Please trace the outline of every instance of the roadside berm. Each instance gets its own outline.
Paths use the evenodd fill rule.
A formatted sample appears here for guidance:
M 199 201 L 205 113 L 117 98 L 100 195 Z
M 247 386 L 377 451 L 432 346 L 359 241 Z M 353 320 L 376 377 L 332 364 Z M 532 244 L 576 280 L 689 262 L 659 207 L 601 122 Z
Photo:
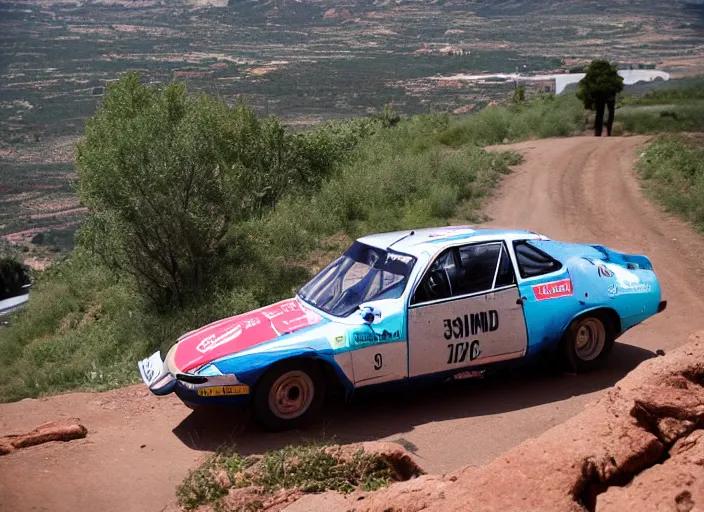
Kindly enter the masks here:
M 464 468 L 456 472 L 441 476 L 427 475 L 394 484 L 380 491 L 347 495 L 332 493 L 305 496 L 283 510 L 287 512 L 339 511 L 344 512 L 491 511 L 509 512 L 548 511 L 672 511 L 677 512 L 704 511 L 704 331 L 691 336 L 688 343 L 662 357 L 655 357 L 644 362 L 578 415 L 535 438 L 522 443 L 485 466 Z

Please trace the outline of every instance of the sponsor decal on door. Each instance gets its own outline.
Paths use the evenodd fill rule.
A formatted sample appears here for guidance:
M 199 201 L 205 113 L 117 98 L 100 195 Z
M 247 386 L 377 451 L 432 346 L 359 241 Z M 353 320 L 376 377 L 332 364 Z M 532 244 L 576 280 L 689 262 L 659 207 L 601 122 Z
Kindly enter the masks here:
M 569 278 L 561 280 L 532 286 L 532 289 L 538 301 L 563 297 L 572 296 L 573 294 L 573 289 L 571 280 Z

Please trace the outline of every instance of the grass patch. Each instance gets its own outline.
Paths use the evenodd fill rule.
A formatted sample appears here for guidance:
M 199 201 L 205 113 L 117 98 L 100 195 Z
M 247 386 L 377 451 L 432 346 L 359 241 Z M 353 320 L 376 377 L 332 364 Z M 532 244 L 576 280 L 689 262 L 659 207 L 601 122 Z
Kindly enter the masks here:
M 257 510 L 268 497 L 283 489 L 293 489 L 306 493 L 315 493 L 330 490 L 346 493 L 356 490 L 375 490 L 387 485 L 393 480 L 394 473 L 388 462 L 379 455 L 367 454 L 360 450 L 350 458 L 344 459 L 337 458 L 326 451 L 327 445 L 321 444 L 290 445 L 282 449 L 268 452 L 260 457 L 243 457 L 233 451 L 221 451 L 211 456 L 198 469 L 192 470 L 176 490 L 179 503 L 188 510 L 207 504 L 215 504 L 215 510 L 225 508 L 232 510 L 230 506 L 223 507 L 222 499 L 227 495 L 230 488 L 250 490 L 247 503 L 243 503 L 234 510 Z
M 457 148 L 464 144 L 492 145 L 534 138 L 542 138 L 575 135 L 582 132 L 585 127 L 585 116 L 582 104 L 574 95 L 564 94 L 519 104 L 484 109 L 475 115 L 462 117 L 455 120 L 443 132 L 439 133 L 436 140 L 442 144 Z
M 277 209 L 264 220 L 267 232 L 276 233 L 275 240 L 281 250 L 291 253 L 304 249 L 307 241 L 341 232 L 353 238 L 370 233 L 448 224 L 449 218 L 459 222 L 473 222 L 479 220 L 478 213 L 482 201 L 492 193 L 502 176 L 510 172 L 509 166 L 520 161 L 520 156 L 512 152 L 488 152 L 477 146 L 468 144 L 455 149 L 428 140 L 428 135 L 432 136 L 437 119 L 430 118 L 416 120 L 389 131 L 363 145 L 354 163 L 325 184 L 314 197 L 295 197 L 281 203 Z M 445 127 L 436 130 L 439 135 L 451 128 Z M 290 243 L 295 244 L 287 250 L 285 246 Z
M 106 390 L 137 382 L 136 361 L 157 349 L 166 350 L 179 335 L 196 325 L 201 325 L 232 311 L 245 311 L 260 304 L 245 290 L 231 290 L 219 293 L 211 300 L 164 314 L 159 314 L 135 292 L 133 283 L 118 279 L 83 251 L 77 250 L 68 258 L 56 263 L 40 274 L 30 293 L 28 305 L 11 316 L 9 328 L 0 327 L 0 374 L 4 375 L 0 387 L 0 401 L 11 401 L 71 390 Z
M 669 104 L 638 106 L 629 106 L 618 109 L 615 116 L 615 124 L 620 125 L 625 132 L 632 133 L 645 134 L 669 132 L 697 132 L 704 131 L 704 100 L 697 100 L 684 104 Z
M 704 233 L 704 139 L 681 136 L 660 136 L 652 142 L 638 161 L 637 168 L 643 180 L 645 189 L 649 195 L 664 206 L 667 211 L 677 214 L 693 224 L 699 231 Z
M 658 84 L 656 88 L 648 90 L 640 94 L 625 94 L 619 98 L 618 107 L 615 118 L 615 132 L 622 132 L 647 134 L 656 133 L 692 132 L 704 131 L 704 76 L 676 79 Z

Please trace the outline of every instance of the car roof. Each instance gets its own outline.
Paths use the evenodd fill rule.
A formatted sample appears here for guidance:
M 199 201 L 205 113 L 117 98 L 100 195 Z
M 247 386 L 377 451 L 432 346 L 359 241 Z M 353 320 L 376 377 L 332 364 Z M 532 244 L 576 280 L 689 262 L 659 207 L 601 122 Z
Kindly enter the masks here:
M 449 226 L 398 231 L 365 236 L 358 239 L 359 242 L 379 248 L 393 250 L 412 255 L 417 255 L 424 251 L 430 250 L 434 252 L 440 248 L 461 243 L 482 242 L 496 240 L 535 239 L 547 239 L 547 237 L 531 231 L 512 229 L 480 229 L 466 225 L 464 226 Z

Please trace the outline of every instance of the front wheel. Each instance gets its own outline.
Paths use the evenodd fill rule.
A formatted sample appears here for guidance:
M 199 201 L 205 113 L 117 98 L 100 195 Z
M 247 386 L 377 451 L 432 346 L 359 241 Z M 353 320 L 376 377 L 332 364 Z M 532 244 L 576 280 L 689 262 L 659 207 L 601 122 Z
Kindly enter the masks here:
M 256 418 L 267 430 L 278 431 L 301 427 L 310 422 L 320 410 L 324 401 L 325 391 L 325 382 L 320 366 L 313 361 L 305 360 L 294 360 L 280 363 L 270 368 L 261 379 L 255 389 L 253 405 Z
M 561 348 L 562 358 L 567 367 L 576 373 L 582 373 L 591 371 L 601 366 L 612 349 L 616 334 L 612 323 L 606 314 L 599 312 L 592 312 L 584 315 L 574 320 L 567 329 L 563 337 Z

